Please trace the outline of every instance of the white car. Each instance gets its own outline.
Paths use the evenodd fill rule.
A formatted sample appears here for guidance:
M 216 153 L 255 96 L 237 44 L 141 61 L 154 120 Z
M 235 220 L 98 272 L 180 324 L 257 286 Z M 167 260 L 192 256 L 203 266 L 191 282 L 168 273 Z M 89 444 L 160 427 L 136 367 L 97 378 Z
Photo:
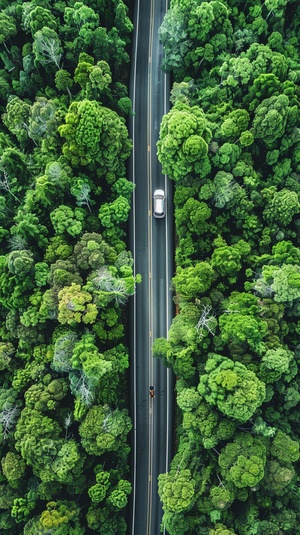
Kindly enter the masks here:
M 158 189 L 154 191 L 153 198 L 153 216 L 156 218 L 164 218 L 165 216 L 165 195 L 163 190 L 159 189 Z

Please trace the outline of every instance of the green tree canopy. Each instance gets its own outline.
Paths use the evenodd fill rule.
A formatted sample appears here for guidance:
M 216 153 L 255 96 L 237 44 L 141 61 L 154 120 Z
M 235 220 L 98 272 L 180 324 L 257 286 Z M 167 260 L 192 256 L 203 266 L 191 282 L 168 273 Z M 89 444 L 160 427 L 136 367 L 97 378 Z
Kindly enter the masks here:
M 126 449 L 125 442 L 126 437 L 132 426 L 131 421 L 126 410 L 117 409 L 113 410 L 107 405 L 101 406 L 95 405 L 88 411 L 79 428 L 82 445 L 88 453 L 99 456 L 106 452 Z
M 191 107 L 181 102 L 177 102 L 168 114 L 163 117 L 160 133 L 160 139 L 157 144 L 158 152 L 158 157 L 163 166 L 163 171 L 175 180 L 192 172 L 200 174 L 203 167 L 208 150 L 208 144 L 211 138 L 211 133 L 209 129 L 208 124 L 202 109 L 196 106 Z
M 193 505 L 195 498 L 195 481 L 192 477 L 191 473 L 189 469 L 185 469 L 178 472 L 167 473 L 159 475 L 158 482 L 158 491 L 163 504 L 163 508 L 174 513 L 180 513 L 189 510 Z
M 247 433 L 237 433 L 233 442 L 227 444 L 222 450 L 218 459 L 223 477 L 234 483 L 238 488 L 249 487 L 254 487 L 264 478 L 264 468 L 266 461 L 266 448 L 260 440 Z
M 73 283 L 69 286 L 68 286 L 59 291 L 58 295 L 59 301 L 58 307 L 59 311 L 58 318 L 59 322 L 63 324 L 67 323 L 72 326 L 74 326 L 81 321 L 86 324 L 95 322 L 98 311 L 96 305 L 92 303 L 92 296 L 89 292 L 82 290 L 80 285 Z
M 264 401 L 266 392 L 264 383 L 259 380 L 255 374 L 239 362 L 234 362 L 227 358 L 216 354 L 210 354 L 205 366 L 206 374 L 201 375 L 198 390 L 200 394 L 209 404 L 217 407 L 225 415 L 241 422 L 245 422 L 253 415 L 255 411 Z
M 194 266 L 183 268 L 178 265 L 176 274 L 173 280 L 174 287 L 182 300 L 191 300 L 198 297 L 209 289 L 212 283 L 214 277 L 214 273 L 212 268 L 208 262 L 199 262 Z

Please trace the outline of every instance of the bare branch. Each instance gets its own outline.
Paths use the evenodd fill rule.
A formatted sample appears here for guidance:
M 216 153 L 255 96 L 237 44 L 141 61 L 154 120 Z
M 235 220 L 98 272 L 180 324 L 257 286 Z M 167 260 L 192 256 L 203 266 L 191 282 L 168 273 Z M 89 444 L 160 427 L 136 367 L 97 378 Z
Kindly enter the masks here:
M 211 314 L 212 307 L 207 305 L 202 305 L 202 312 L 198 321 L 196 328 L 199 333 L 199 335 L 202 339 L 203 335 L 203 329 L 206 329 L 210 334 L 215 335 L 214 330 L 213 330 L 215 326 L 216 320 L 215 316 Z
M 14 194 L 11 190 L 9 182 L 9 176 L 7 172 L 3 170 L 3 174 L 1 179 L 0 177 L 0 189 L 6 191 L 14 197 L 14 199 L 20 203 L 21 203 L 20 199 L 14 195 Z
M 82 402 L 88 407 L 92 405 L 94 398 L 94 393 L 90 390 L 86 376 L 82 372 L 76 386 L 76 392 L 79 396 Z

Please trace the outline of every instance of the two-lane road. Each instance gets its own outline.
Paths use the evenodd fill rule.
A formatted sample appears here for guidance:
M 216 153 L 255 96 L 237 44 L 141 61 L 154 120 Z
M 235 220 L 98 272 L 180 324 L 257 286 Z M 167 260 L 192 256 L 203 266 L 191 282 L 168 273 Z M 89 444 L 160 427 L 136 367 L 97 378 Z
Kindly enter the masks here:
M 173 380 L 171 372 L 152 356 L 152 343 L 155 338 L 167 335 L 173 312 L 172 294 L 170 290 L 170 281 L 173 275 L 173 216 L 171 183 L 162 173 L 156 154 L 156 145 L 159 135 L 159 129 L 162 116 L 169 110 L 169 78 L 160 70 L 163 51 L 158 36 L 158 30 L 167 9 L 167 0 L 137 0 L 135 11 L 135 31 L 132 57 L 131 92 L 134 113 L 130 127 L 130 133 L 133 140 L 133 152 L 129 169 L 131 177 L 136 186 L 133 198 L 133 206 L 130 225 L 130 245 L 134 258 L 134 272 L 142 274 L 142 283 L 138 285 L 136 294 L 131 301 L 131 414 L 134 425 L 132 436 L 132 476 L 133 490 L 131 498 L 130 521 L 130 535 L 159 535 L 162 512 L 157 489 L 157 475 L 168 470 L 172 449 L 172 418 Z M 166 217 L 162 219 L 155 219 L 152 214 L 152 201 L 153 191 L 157 188 L 164 189 L 166 196 Z M 149 385 L 155 386 L 155 399 L 149 397 Z

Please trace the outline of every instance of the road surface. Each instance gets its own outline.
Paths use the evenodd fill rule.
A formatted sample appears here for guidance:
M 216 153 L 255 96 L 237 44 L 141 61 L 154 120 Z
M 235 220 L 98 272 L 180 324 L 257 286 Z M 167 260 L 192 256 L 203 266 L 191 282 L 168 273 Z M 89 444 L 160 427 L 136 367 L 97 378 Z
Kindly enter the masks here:
M 131 300 L 131 367 L 130 400 L 134 429 L 132 433 L 132 476 L 133 490 L 131 498 L 129 535 L 159 535 L 162 516 L 162 509 L 157 490 L 157 478 L 159 474 L 167 471 L 172 453 L 173 424 L 172 420 L 173 410 L 172 406 L 174 387 L 172 372 L 151 356 L 153 339 L 167 334 L 174 311 L 170 283 L 173 273 L 174 244 L 173 221 L 172 184 L 162 172 L 156 154 L 156 146 L 162 116 L 169 110 L 169 78 L 160 70 L 163 51 L 158 36 L 158 30 L 167 9 L 167 0 L 137 0 L 135 8 L 135 32 L 133 45 L 130 95 L 133 103 L 133 115 L 130 127 L 130 134 L 133 140 L 133 152 L 129 168 L 130 177 L 136 185 L 130 223 L 130 247 L 134 257 L 134 272 L 142 274 L 142 283 L 137 286 L 136 294 Z M 166 218 L 156 220 L 152 214 L 152 193 L 157 188 L 164 189 L 166 196 Z M 155 386 L 155 399 L 149 397 L 149 385 Z

